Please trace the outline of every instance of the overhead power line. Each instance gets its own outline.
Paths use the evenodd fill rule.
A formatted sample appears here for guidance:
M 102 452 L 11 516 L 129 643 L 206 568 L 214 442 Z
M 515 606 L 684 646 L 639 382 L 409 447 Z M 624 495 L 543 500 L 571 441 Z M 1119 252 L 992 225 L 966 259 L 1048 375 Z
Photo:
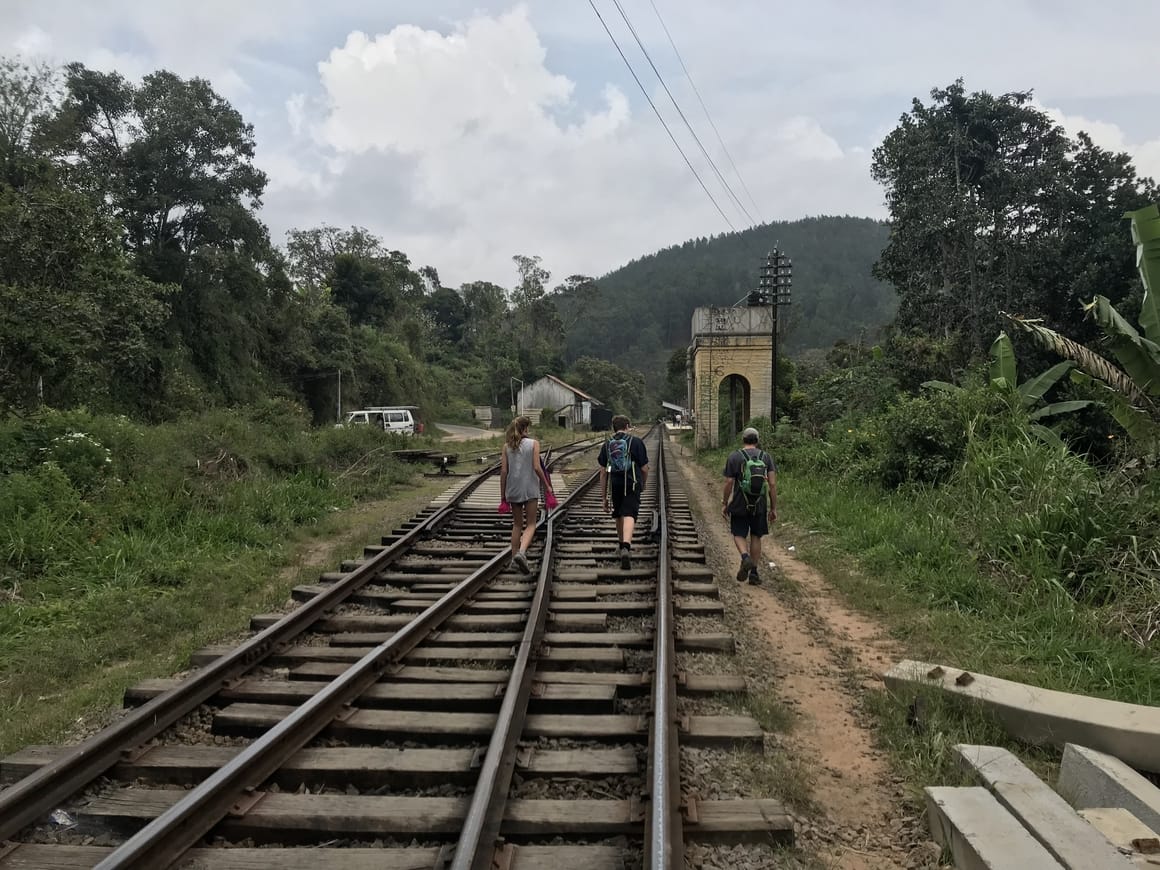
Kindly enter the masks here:
M 662 86 L 680 117 L 721 184 L 738 209 L 743 213 L 752 225 L 757 223 L 737 196 L 718 168 L 685 115 L 667 84 L 663 76 L 655 64 L 624 10 L 619 0 L 612 0 L 633 37 Z
M 764 223 L 763 215 L 743 178 L 710 114 L 706 104 L 701 95 L 676 45 L 654 0 L 649 0 L 651 5 L 692 89 L 695 94 L 714 133 L 749 201 L 762 223 Z
M 593 0 L 589 0 L 590 5 L 595 13 L 639 88 L 691 172 L 720 215 L 732 231 L 736 232 L 736 228 L 719 204 L 687 156 L 641 82 Z

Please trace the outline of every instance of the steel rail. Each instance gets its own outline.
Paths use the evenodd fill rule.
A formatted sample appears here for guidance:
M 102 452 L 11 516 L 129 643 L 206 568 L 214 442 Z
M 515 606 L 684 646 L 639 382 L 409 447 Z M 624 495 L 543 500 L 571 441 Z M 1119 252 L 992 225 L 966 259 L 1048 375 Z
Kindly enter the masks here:
M 459 491 L 450 502 L 339 581 L 216 661 L 195 672 L 178 686 L 160 694 L 109 727 L 89 737 L 57 759 L 0 792 L 0 841 L 14 837 L 21 829 L 39 819 L 115 765 L 125 753 L 151 739 L 220 692 L 224 686 L 296 638 L 329 611 L 336 607 L 410 547 L 415 540 L 445 523 L 454 511 L 487 477 L 498 472 L 498 464 L 483 471 Z
M 164 867 L 177 860 L 225 817 L 244 792 L 256 788 L 283 765 L 287 759 L 309 742 L 382 677 L 385 670 L 422 642 L 471 597 L 506 566 L 507 552 L 498 554 L 450 590 L 387 641 L 374 648 L 297 709 L 184 796 L 179 802 L 145 826 L 97 865 L 98 870 Z
M 382 644 L 373 649 L 288 716 L 241 751 L 232 760 L 194 788 L 179 801 L 123 843 L 97 865 L 97 870 L 116 870 L 165 867 L 175 862 L 225 817 L 245 793 L 253 791 L 380 679 L 384 671 L 431 635 L 472 596 L 504 569 L 509 553 L 505 548 L 440 598 Z M 566 456 L 583 448 L 561 451 Z
M 587 493 L 599 479 L 599 472 L 595 472 L 569 493 L 548 521 L 544 551 L 530 613 L 505 691 L 498 718 L 482 762 L 479 776 L 449 870 L 493 870 L 493 846 L 498 839 L 516 761 L 516 748 L 523 731 L 536 670 L 533 656 L 537 656 L 544 635 L 551 594 L 552 559 L 557 520 L 575 500 Z
M 650 783 L 651 801 L 646 826 L 645 865 L 650 870 L 680 870 L 685 867 L 683 826 L 680 814 L 680 791 L 675 668 L 675 627 L 669 554 L 667 487 L 663 445 L 665 436 L 663 431 L 657 453 L 658 506 L 660 513 L 660 540 L 659 545 L 654 664 L 653 715 L 650 736 Z

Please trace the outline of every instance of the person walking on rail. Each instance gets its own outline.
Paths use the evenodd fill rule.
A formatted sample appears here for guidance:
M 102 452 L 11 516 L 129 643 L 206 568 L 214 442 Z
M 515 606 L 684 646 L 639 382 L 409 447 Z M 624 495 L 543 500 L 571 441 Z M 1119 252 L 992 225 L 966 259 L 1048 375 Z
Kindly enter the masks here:
M 751 427 L 742 431 L 742 448 L 733 452 L 728 458 L 724 470 L 725 480 L 722 497 L 722 515 L 730 520 L 731 533 L 742 560 L 736 576 L 737 581 L 757 585 L 761 582 L 758 567 L 761 558 L 762 540 L 776 520 L 776 468 L 773 460 L 759 445 L 759 432 Z
M 532 573 L 526 554 L 535 534 L 540 486 L 543 485 L 545 494 L 552 494 L 552 487 L 541 462 L 539 442 L 527 435 L 532 421 L 526 416 L 518 416 L 508 426 L 505 433 L 505 444 L 501 457 L 500 487 L 501 509 L 504 504 L 510 505 L 512 516 L 512 529 L 511 538 L 512 564 L 525 574 Z
M 611 421 L 614 434 L 603 446 L 598 457 L 604 510 L 608 512 L 610 494 L 612 506 L 611 514 L 616 520 L 618 536 L 618 553 L 621 569 L 628 570 L 631 565 L 632 538 L 640 506 L 640 498 L 649 472 L 647 450 L 642 439 L 629 433 L 630 420 L 625 415 L 615 415 Z

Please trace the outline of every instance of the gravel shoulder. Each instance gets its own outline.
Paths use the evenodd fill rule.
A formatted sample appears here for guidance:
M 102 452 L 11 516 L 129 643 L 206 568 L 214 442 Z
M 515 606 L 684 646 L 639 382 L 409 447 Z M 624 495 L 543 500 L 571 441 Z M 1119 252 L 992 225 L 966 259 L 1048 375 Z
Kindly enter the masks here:
M 877 622 L 849 606 L 819 571 L 797 559 L 791 547 L 796 530 L 781 525 L 765 543 L 762 587 L 738 584 L 733 576 L 739 560 L 727 526 L 719 514 L 720 478 L 697 464 L 674 444 L 675 463 L 685 478 L 710 565 L 717 570 L 729 628 L 736 634 L 741 662 L 754 700 L 773 714 L 766 731 L 782 726 L 767 736 L 766 756 L 781 757 L 781 777 L 752 780 L 752 789 L 770 788 L 792 807 L 798 820 L 798 848 L 774 866 L 841 868 L 845 870 L 884 870 L 940 867 L 937 846 L 930 842 L 923 819 L 907 806 L 903 780 L 892 772 L 886 751 L 880 747 L 863 705 L 868 693 L 883 691 L 879 674 L 905 652 Z

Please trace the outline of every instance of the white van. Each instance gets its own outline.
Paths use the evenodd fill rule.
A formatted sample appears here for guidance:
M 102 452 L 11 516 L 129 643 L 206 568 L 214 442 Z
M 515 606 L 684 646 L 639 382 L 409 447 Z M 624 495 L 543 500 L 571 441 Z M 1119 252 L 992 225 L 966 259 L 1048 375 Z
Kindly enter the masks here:
M 422 424 L 417 423 L 414 411 L 419 410 L 414 406 L 406 407 L 375 407 L 347 413 L 345 425 L 371 425 L 381 429 L 386 432 L 412 436 L 422 431 Z

